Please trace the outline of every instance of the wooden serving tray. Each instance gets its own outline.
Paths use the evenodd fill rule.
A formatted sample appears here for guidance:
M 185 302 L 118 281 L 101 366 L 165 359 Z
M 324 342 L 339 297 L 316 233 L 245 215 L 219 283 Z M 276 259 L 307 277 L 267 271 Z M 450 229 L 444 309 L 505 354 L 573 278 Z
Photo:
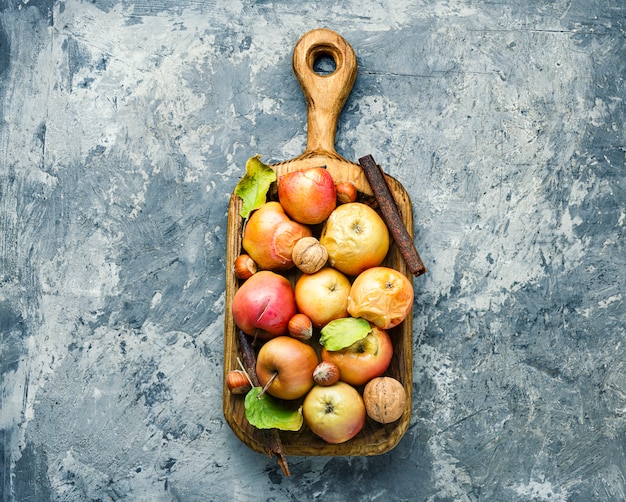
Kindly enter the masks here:
M 358 200 L 376 208 L 371 188 L 360 166 L 341 157 L 335 150 L 334 143 L 339 114 L 352 88 L 357 72 L 356 56 L 351 46 L 338 33 L 325 29 L 318 29 L 305 33 L 296 44 L 293 54 L 293 71 L 302 88 L 307 104 L 307 146 L 305 151 L 295 159 L 272 165 L 278 177 L 288 172 L 316 166 L 325 166 L 336 181 L 354 181 L 358 191 Z M 328 444 L 309 430 L 305 424 L 299 432 L 279 432 L 284 452 L 288 456 L 368 456 L 381 454 L 393 449 L 405 433 L 410 422 L 412 405 L 412 312 L 398 327 L 388 330 L 393 343 L 394 353 L 390 366 L 385 374 L 399 380 L 405 388 L 407 400 L 404 412 L 400 419 L 390 424 L 380 424 L 368 418 L 363 430 L 351 440 L 341 444 Z M 244 410 L 244 396 L 230 394 L 224 379 L 230 370 L 239 369 L 237 358 L 241 356 L 237 339 L 237 329 L 231 313 L 233 297 L 240 284 L 234 273 L 234 261 L 242 251 L 243 220 L 240 215 L 242 200 L 233 193 L 229 203 L 226 266 L 226 300 L 225 305 L 223 410 L 227 423 L 242 442 L 257 452 L 267 453 L 262 433 L 247 422 Z M 413 238 L 413 218 L 411 201 L 404 187 L 392 176 L 384 175 L 409 236 Z M 384 264 L 401 272 L 413 283 L 413 277 L 393 240 Z M 314 61 L 323 56 L 334 58 L 336 69 L 332 74 L 321 76 L 313 70 Z M 300 273 L 295 268 L 285 274 L 294 284 Z M 311 344 L 319 351 L 318 331 L 311 340 Z

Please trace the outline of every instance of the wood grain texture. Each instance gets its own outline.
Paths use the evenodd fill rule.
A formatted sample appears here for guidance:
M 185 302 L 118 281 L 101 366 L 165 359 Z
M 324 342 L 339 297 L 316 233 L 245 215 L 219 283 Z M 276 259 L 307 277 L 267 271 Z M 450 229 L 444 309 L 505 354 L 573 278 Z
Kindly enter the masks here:
M 325 166 L 336 182 L 347 181 L 355 183 L 358 190 L 365 194 L 371 195 L 371 189 L 359 165 L 344 158 L 335 151 L 335 139 L 339 116 L 352 88 L 358 72 L 357 58 L 354 50 L 341 35 L 329 29 L 317 28 L 302 35 L 294 47 L 292 57 L 292 69 L 304 95 L 307 111 L 307 140 L 306 149 L 298 157 L 273 164 L 278 176 L 286 173 L 311 167 Z M 314 68 L 316 60 L 322 57 L 332 58 L 335 64 L 334 72 L 324 75 L 317 73 Z
M 342 159 L 335 151 L 334 141 L 339 114 L 351 90 L 357 72 L 356 57 L 352 48 L 341 36 L 330 30 L 317 29 L 304 34 L 295 46 L 293 56 L 293 71 L 301 86 L 307 102 L 308 130 L 307 148 L 303 154 L 289 161 L 273 165 L 278 177 L 283 174 L 315 165 L 326 165 L 335 182 L 349 181 L 354 183 L 359 194 L 357 201 L 371 200 L 371 189 L 359 166 Z M 384 453 L 395 447 L 406 431 L 411 420 L 412 390 L 412 314 L 403 323 L 389 331 L 395 353 L 387 374 L 396 378 L 403 384 L 408 397 L 403 416 L 392 424 L 379 424 L 368 418 L 366 426 L 356 437 L 345 443 L 332 445 L 325 442 L 304 426 L 298 433 L 282 432 L 281 437 L 286 454 L 301 456 L 336 456 L 375 455 Z M 240 215 L 242 202 L 239 196 L 232 194 L 228 211 L 228 236 L 226 252 L 226 293 L 224 343 L 224 377 L 232 370 L 238 368 L 237 358 L 241 353 L 238 347 L 236 327 L 231 316 L 232 300 L 240 284 L 234 273 L 234 261 L 242 251 L 243 220 Z M 246 421 L 243 398 L 230 393 L 224 384 L 223 405 L 225 418 L 237 436 L 247 445 L 259 452 L 266 452 L 261 433 Z M 401 217 L 409 235 L 413 237 L 413 216 L 411 202 L 407 192 L 397 180 L 388 177 L 390 189 L 398 204 Z M 412 281 L 413 277 L 396 247 L 393 243 L 383 264 L 400 271 Z M 317 75 L 313 69 L 315 59 L 321 54 L 328 55 L 336 61 L 335 73 L 325 76 Z M 294 285 L 299 275 L 296 268 L 286 274 Z M 316 336 L 312 343 L 319 355 L 321 349 Z

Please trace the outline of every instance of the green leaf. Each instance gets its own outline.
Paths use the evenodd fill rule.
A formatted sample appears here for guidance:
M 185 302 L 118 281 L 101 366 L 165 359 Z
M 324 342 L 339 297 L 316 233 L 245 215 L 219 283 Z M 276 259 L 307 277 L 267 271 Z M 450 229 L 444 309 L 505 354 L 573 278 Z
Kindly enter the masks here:
M 250 424 L 259 429 L 269 429 L 274 428 L 286 431 L 297 431 L 302 427 L 303 421 L 303 417 L 301 407 L 294 411 L 287 408 L 269 394 L 265 393 L 259 398 L 258 397 L 263 387 L 254 387 L 245 395 L 245 415 Z
M 267 193 L 272 182 L 276 181 L 276 173 L 271 167 L 265 164 L 260 159 L 262 155 L 257 155 L 248 159 L 246 166 L 246 173 L 238 183 L 235 188 L 235 194 L 239 196 L 243 201 L 243 205 L 240 214 L 244 219 L 248 217 L 252 211 L 262 206 L 266 201 Z
M 321 329 L 320 344 L 330 351 L 335 351 L 343 349 L 364 338 L 371 332 L 371 326 L 367 320 L 360 318 L 347 317 L 331 321 Z

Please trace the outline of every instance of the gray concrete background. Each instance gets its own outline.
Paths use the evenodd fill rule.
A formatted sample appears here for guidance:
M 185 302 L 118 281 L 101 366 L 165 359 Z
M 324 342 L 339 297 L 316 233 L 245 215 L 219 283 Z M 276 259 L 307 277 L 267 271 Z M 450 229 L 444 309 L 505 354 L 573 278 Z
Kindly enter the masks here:
M 615 501 L 626 500 L 625 148 L 626 4 L 621 0 L 437 1 L 433 0 L 259 1 L 7 0 L 0 2 L 0 426 L 0 499 L 10 501 L 225 501 L 230 500 Z M 289 458 L 293 477 L 284 479 L 275 461 L 247 449 L 228 428 L 220 409 L 226 213 L 229 197 L 250 156 L 261 153 L 267 162 L 290 159 L 302 151 L 306 140 L 305 104 L 291 70 L 291 51 L 298 37 L 316 26 L 337 30 L 355 49 L 361 69 L 339 124 L 336 149 L 351 161 L 369 153 L 406 187 L 413 201 L 417 246 L 430 272 L 415 280 L 413 413 L 409 431 L 393 452 L 372 458 Z

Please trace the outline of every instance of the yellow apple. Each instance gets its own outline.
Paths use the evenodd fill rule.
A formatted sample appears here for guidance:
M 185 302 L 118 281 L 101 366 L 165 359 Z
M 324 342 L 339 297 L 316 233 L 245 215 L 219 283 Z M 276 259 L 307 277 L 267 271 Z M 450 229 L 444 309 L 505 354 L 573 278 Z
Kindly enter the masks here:
M 320 243 L 328 250 L 329 264 L 343 273 L 350 276 L 356 276 L 365 269 L 376 266 L 382 263 L 388 251 L 390 243 L 388 230 L 381 216 L 372 208 L 360 202 L 351 202 L 338 206 L 331 214 L 324 224 L 320 238 Z
M 304 420 L 311 431 L 330 444 L 338 444 L 349 440 L 361 431 L 365 423 L 366 411 L 364 402 L 358 391 L 347 383 L 339 381 L 332 385 L 328 386 L 315 385 L 306 396 L 302 408 Z
M 351 316 L 364 318 L 381 329 L 390 329 L 401 323 L 411 311 L 414 298 L 414 291 L 411 281 L 400 272 L 392 268 L 379 266 L 368 269 L 364 271 L 356 277 L 352 285 L 349 297 L 348 310 Z
M 294 290 L 297 310 L 310 318 L 314 326 L 321 327 L 333 320 L 348 316 L 347 307 L 351 284 L 348 278 L 342 272 L 330 267 L 326 267 L 312 274 L 303 274 L 296 283 Z

